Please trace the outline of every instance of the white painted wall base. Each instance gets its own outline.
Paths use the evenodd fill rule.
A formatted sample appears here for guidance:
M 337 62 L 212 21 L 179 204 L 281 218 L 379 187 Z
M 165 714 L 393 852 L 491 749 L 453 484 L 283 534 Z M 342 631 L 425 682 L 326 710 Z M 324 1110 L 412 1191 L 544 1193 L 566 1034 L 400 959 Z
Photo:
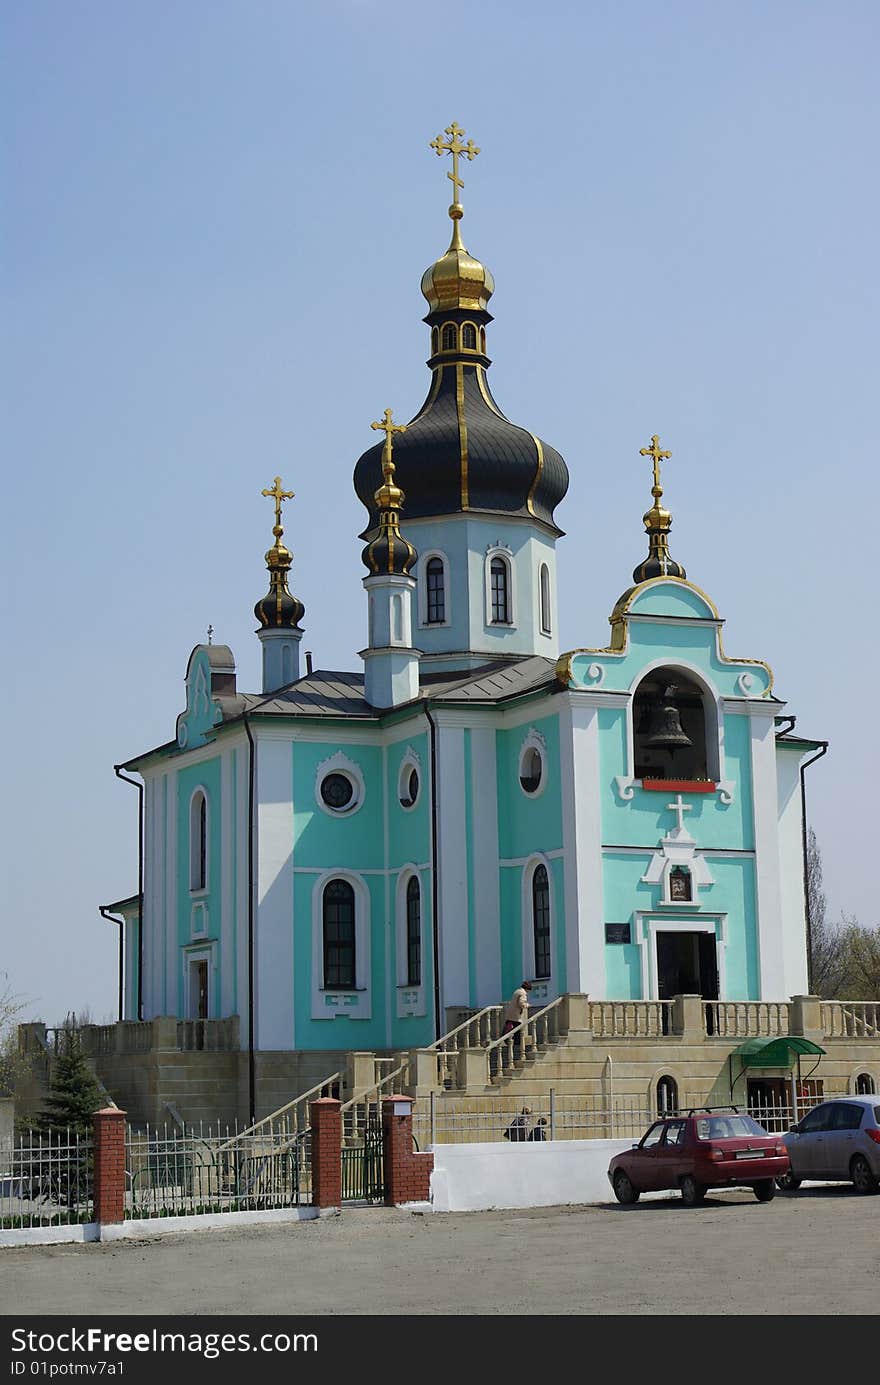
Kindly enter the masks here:
M 433 1211 L 470 1211 L 597 1203 L 614 1201 L 606 1170 L 613 1154 L 631 1148 L 633 1139 L 617 1139 L 511 1144 L 497 1142 L 433 1146 L 434 1164 L 430 1187 Z

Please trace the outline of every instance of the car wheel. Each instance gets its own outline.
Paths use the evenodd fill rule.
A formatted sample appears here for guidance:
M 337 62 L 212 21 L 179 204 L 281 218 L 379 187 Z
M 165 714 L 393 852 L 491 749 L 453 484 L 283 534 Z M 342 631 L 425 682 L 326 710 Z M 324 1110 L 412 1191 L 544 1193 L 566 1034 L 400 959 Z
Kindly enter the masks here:
M 613 1184 L 613 1191 L 618 1202 L 624 1205 L 631 1205 L 637 1202 L 641 1192 L 634 1187 L 628 1175 L 623 1170 L 618 1170 L 614 1177 Z
M 877 1192 L 878 1186 L 878 1181 L 863 1155 L 855 1155 L 851 1162 L 850 1171 L 852 1180 L 857 1192 L 865 1194 Z
M 764 1179 L 754 1184 L 753 1189 L 755 1196 L 759 1202 L 768 1202 L 775 1197 L 776 1189 L 775 1183 L 773 1179 Z
M 776 1185 L 780 1190 L 788 1192 L 797 1190 L 801 1185 L 802 1180 L 790 1171 L 775 1178 Z
M 699 1205 L 705 1197 L 706 1188 L 691 1175 L 685 1175 L 681 1181 L 681 1196 L 685 1205 L 691 1207 Z

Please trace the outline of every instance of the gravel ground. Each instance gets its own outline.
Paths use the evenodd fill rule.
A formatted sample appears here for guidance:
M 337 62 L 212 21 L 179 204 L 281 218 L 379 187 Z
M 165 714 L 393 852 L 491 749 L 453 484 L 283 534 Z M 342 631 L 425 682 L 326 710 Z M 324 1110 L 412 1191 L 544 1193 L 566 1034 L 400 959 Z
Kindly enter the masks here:
M 631 1208 L 610 1205 L 435 1215 L 385 1208 L 347 1208 L 340 1216 L 293 1224 L 168 1235 L 156 1239 L 100 1244 L 0 1249 L 0 1310 L 4 1315 L 53 1314 L 263 1314 L 462 1315 L 871 1314 L 880 1308 L 880 1197 L 859 1197 L 847 1186 L 812 1187 L 761 1206 L 744 1190 L 711 1196 L 701 1208 L 685 1209 L 678 1197 L 661 1196 Z

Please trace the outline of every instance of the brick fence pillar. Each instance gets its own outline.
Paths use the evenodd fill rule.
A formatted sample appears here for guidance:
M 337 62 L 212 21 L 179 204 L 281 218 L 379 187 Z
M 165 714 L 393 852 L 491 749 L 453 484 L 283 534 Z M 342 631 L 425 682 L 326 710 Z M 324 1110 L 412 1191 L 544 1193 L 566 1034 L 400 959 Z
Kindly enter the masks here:
M 412 1099 L 403 1095 L 383 1098 L 382 1109 L 385 1194 L 385 1204 L 390 1206 L 429 1200 L 430 1176 L 433 1170 L 434 1158 L 433 1153 L 417 1153 L 413 1151 L 412 1134 Z
M 112 1107 L 96 1111 L 93 1115 L 94 1147 L 94 1221 L 102 1224 L 119 1223 L 124 1220 L 125 1188 L 125 1147 L 126 1113 L 118 1108 Z
M 312 1183 L 312 1202 L 314 1206 L 325 1208 L 340 1208 L 342 1200 L 342 1160 L 341 1155 L 342 1135 L 341 1102 L 331 1098 L 318 1098 L 310 1103 Z

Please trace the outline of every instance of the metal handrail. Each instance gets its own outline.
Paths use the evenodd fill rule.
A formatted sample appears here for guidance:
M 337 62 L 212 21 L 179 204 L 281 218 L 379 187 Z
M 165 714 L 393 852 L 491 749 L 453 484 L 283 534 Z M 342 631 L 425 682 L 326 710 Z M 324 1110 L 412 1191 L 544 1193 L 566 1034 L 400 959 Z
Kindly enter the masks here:
M 238 1133 L 216 1151 L 219 1153 L 230 1148 L 238 1142 L 242 1137 L 250 1135 L 261 1128 L 274 1121 L 327 1087 L 341 1080 L 341 1072 L 337 1071 L 281 1107 Z

